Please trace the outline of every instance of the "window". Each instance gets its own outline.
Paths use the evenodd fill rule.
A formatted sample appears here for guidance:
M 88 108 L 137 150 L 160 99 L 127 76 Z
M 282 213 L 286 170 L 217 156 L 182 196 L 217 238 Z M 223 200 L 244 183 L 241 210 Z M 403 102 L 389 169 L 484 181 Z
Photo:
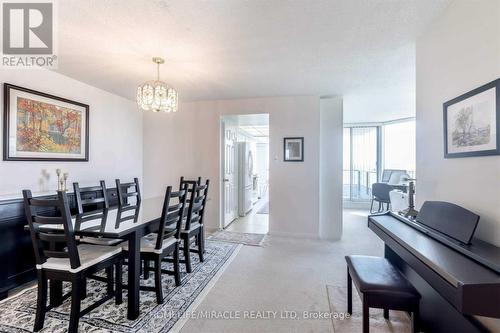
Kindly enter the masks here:
M 343 199 L 351 201 L 367 201 L 371 199 L 371 190 L 372 184 L 378 181 L 380 175 L 384 169 L 397 169 L 406 170 L 411 177 L 415 177 L 415 119 L 384 123 L 377 126 L 362 126 L 344 127 L 343 134 Z
M 383 138 L 383 164 L 383 169 L 398 169 L 407 170 L 411 177 L 415 177 L 416 163 L 416 144 L 415 119 L 407 121 L 386 124 L 382 126 L 383 132 L 382 136 Z
M 378 169 L 378 138 L 379 129 L 375 126 L 369 127 L 352 127 L 344 128 L 344 147 L 343 194 L 344 200 L 361 201 L 366 201 L 371 199 L 371 185 L 377 181 Z

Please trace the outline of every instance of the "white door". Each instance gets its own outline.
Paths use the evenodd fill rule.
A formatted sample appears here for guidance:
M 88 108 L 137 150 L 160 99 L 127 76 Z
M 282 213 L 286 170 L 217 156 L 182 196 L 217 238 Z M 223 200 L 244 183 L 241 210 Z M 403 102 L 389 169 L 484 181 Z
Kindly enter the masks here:
M 224 150 L 223 177 L 224 205 L 224 217 L 223 226 L 224 228 L 230 224 L 237 216 L 237 176 L 236 172 L 237 168 L 236 163 L 236 132 L 234 127 L 226 125 L 224 128 Z

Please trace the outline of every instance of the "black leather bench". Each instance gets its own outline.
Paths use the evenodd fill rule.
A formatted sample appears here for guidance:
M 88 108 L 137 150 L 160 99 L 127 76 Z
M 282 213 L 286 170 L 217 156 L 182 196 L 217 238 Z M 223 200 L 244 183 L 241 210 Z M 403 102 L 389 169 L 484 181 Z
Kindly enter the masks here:
M 416 289 L 409 283 L 399 270 L 394 267 L 387 259 L 379 257 L 351 255 L 345 257 L 347 264 L 347 282 L 348 292 L 347 301 L 348 313 L 352 315 L 352 283 L 354 283 L 359 293 L 362 300 L 363 312 L 363 333 L 369 333 L 369 308 L 379 308 L 384 309 L 384 318 L 389 319 L 389 310 L 397 310 L 411 312 L 412 330 L 413 333 L 419 332 L 418 323 L 420 295 Z

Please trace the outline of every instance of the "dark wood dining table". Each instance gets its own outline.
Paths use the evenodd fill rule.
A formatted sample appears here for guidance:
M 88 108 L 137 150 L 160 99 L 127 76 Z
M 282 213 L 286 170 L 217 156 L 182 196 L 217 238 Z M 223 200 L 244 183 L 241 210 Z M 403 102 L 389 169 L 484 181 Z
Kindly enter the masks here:
M 95 211 L 73 216 L 72 219 L 74 231 L 76 236 L 99 237 L 117 239 L 121 239 L 128 242 L 128 295 L 127 299 L 128 305 L 127 317 L 131 320 L 136 319 L 139 315 L 140 294 L 139 290 L 140 282 L 140 238 L 149 233 L 157 231 L 163 204 L 163 197 L 154 197 L 156 198 L 143 199 L 140 203 L 122 207 L 113 207 L 106 210 L 100 210 Z M 50 302 L 52 306 L 58 306 L 63 302 L 62 283 L 57 281 L 50 281 Z M 105 218 L 98 218 L 83 222 L 81 221 L 93 214 L 98 215 L 103 213 L 105 211 Z M 63 226 L 51 226 L 50 229 L 59 230 Z

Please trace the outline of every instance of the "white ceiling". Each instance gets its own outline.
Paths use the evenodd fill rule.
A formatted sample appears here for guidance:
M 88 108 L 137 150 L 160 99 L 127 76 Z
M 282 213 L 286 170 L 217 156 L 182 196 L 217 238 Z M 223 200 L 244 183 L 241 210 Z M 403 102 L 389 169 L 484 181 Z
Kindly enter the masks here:
M 137 85 L 155 77 L 155 68 L 150 59 L 154 56 L 161 56 L 167 59 L 161 70 L 162 79 L 178 89 L 182 101 L 292 95 L 344 95 L 346 117 L 366 117 L 372 114 L 392 114 L 402 117 L 414 112 L 415 68 L 414 46 L 416 38 L 438 13 L 445 8 L 450 0 L 273 0 L 259 1 L 225 0 L 202 1 L 188 0 L 167 1 L 161 0 L 58 0 L 58 46 L 59 72 L 92 85 L 134 100 Z

